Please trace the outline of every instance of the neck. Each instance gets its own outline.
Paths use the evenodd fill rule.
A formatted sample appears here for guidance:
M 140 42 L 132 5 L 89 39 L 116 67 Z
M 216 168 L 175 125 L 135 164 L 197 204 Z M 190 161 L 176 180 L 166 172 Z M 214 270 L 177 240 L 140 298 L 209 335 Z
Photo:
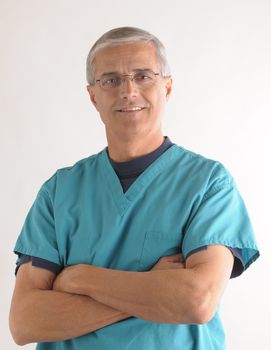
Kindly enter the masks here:
M 162 131 L 154 135 L 148 135 L 147 137 L 127 139 L 111 139 L 107 134 L 108 148 L 109 156 L 113 161 L 118 162 L 124 162 L 132 160 L 139 157 L 143 156 L 152 152 L 160 146 L 164 141 Z

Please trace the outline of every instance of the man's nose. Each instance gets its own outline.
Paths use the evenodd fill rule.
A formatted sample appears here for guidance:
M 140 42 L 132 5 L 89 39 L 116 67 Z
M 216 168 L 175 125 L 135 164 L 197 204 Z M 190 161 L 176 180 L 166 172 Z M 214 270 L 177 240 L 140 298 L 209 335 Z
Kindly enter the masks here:
M 122 82 L 120 88 L 120 94 L 121 98 L 126 98 L 136 96 L 138 95 L 138 89 L 136 85 L 133 80 L 129 77 L 126 77 Z

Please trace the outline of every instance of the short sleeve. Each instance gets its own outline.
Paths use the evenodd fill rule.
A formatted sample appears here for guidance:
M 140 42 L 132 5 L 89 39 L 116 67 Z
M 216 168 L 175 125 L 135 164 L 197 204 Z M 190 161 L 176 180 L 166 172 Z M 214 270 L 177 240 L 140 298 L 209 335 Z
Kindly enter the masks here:
M 14 251 L 17 255 L 22 254 L 44 259 L 56 264 L 61 265 L 59 256 L 54 223 L 54 212 L 51 197 L 43 184 L 27 216 L 24 224 L 15 246 Z
M 194 210 L 187 225 L 182 246 L 185 259 L 191 251 L 198 249 L 203 246 L 216 244 L 223 245 L 233 249 L 237 248 L 240 254 L 241 260 L 244 265 L 244 270 L 259 257 L 259 252 L 255 240 L 253 229 L 243 200 L 232 178 L 222 168 L 216 176 L 211 176 L 210 183 L 206 186 L 206 190 L 199 203 Z

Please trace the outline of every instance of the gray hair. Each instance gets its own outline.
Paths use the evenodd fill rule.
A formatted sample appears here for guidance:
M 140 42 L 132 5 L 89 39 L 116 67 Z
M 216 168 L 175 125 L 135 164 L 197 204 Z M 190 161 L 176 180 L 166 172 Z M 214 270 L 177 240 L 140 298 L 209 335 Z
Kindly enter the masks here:
M 161 67 L 161 72 L 164 77 L 170 76 L 170 70 L 166 55 L 165 47 L 159 39 L 150 33 L 146 31 L 139 28 L 133 27 L 119 27 L 111 30 L 102 35 L 95 43 L 90 50 L 87 58 L 86 71 L 86 76 L 88 84 L 92 85 L 94 84 L 95 66 L 95 56 L 98 51 L 104 48 L 125 44 L 133 42 L 143 41 L 152 44 L 156 50 L 157 59 Z

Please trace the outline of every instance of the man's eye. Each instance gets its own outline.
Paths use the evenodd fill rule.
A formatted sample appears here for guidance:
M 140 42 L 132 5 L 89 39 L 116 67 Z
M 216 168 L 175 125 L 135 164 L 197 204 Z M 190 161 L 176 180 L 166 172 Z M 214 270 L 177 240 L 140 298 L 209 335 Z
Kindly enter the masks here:
M 150 76 L 146 74 L 142 74 L 135 76 L 135 79 L 138 80 L 146 80 L 150 79 Z
M 110 78 L 103 81 L 105 82 L 102 82 L 106 85 L 112 85 L 117 84 L 119 79 L 116 77 L 112 77 L 114 78 Z
M 120 78 L 117 76 L 106 76 L 101 79 L 101 85 L 105 87 L 114 87 L 118 85 L 119 85 Z
M 147 73 L 141 73 L 137 75 L 136 75 L 134 79 L 135 79 L 135 81 L 144 83 L 151 82 L 153 79 L 151 75 Z

